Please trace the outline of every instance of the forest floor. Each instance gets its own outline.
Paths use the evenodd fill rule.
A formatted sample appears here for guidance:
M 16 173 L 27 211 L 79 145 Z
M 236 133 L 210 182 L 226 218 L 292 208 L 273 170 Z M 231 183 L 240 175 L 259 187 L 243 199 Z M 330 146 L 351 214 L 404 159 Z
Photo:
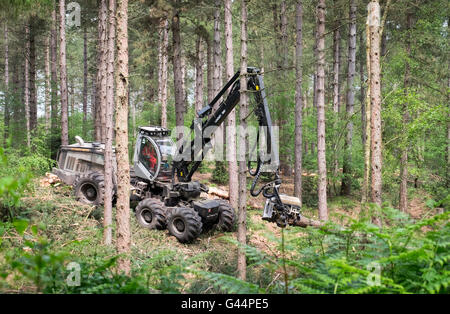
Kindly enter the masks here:
M 80 203 L 74 199 L 72 188 L 61 184 L 54 186 L 42 186 L 39 180 L 35 180 L 33 192 L 22 200 L 22 205 L 16 210 L 15 215 L 29 219 L 31 223 L 41 227 L 40 234 L 48 239 L 53 251 L 66 250 L 71 256 L 94 260 L 111 258 L 116 254 L 114 246 L 103 246 L 102 241 L 102 209 Z M 186 260 L 195 260 L 197 265 L 208 271 L 234 275 L 236 267 L 236 246 L 233 241 L 236 237 L 235 232 L 227 233 L 212 231 L 201 235 L 193 244 L 181 244 L 166 231 L 148 230 L 139 226 L 132 211 L 131 217 L 132 251 L 132 263 L 136 268 L 143 264 L 145 260 L 163 251 L 170 251 Z M 281 235 L 281 229 L 274 224 L 263 221 L 261 217 L 265 199 L 261 196 L 254 198 L 248 195 L 249 204 L 248 211 L 248 244 L 273 257 L 278 258 L 281 254 L 279 250 Z M 330 218 L 340 224 L 345 224 L 342 216 L 357 218 L 360 210 L 359 200 L 337 197 L 329 201 Z M 416 193 L 411 202 L 411 217 L 418 219 L 427 214 L 427 209 L 425 205 L 426 195 L 422 193 Z M 7 292 L 30 292 L 34 291 L 33 285 L 28 282 L 16 281 L 13 273 L 5 279 L 13 289 Z M 12 247 L 21 247 L 23 239 L 17 234 L 11 233 L 6 236 Z M 306 231 L 299 227 L 287 227 L 286 237 L 299 237 Z M 293 188 L 292 179 L 283 178 L 283 193 L 292 194 Z M 309 218 L 317 219 L 316 209 L 310 208 L 303 208 L 303 214 Z M 199 174 L 194 178 L 205 184 L 210 182 L 210 174 Z M 228 191 L 228 186 L 214 185 L 218 188 Z M 207 292 L 208 288 L 202 288 L 198 289 L 199 293 Z

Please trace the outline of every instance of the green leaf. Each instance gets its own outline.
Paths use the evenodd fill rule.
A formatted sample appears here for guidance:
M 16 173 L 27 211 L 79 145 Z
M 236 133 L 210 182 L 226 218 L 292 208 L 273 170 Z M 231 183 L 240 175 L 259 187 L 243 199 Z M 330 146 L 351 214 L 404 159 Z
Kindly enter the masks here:
M 22 236 L 27 228 L 29 224 L 28 221 L 24 220 L 15 220 L 13 223 L 13 225 L 17 232 Z

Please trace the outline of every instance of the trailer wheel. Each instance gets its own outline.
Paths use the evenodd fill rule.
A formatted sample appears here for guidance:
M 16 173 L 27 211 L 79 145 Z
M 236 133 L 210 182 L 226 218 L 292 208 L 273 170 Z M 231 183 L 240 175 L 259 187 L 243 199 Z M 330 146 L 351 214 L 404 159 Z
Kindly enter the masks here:
M 219 207 L 219 216 L 217 226 L 221 231 L 228 232 L 232 231 L 234 227 L 235 223 L 235 212 L 232 206 L 226 201 L 222 200 L 218 200 L 220 204 Z
M 179 242 L 183 243 L 187 243 L 191 242 L 197 238 L 200 234 L 202 230 L 202 224 L 201 219 L 197 212 L 191 208 L 181 207 L 177 207 L 172 210 L 172 212 L 168 218 L 167 227 L 170 233 L 177 238 Z
M 104 185 L 104 177 L 102 173 L 96 172 L 92 172 L 87 174 L 82 174 L 76 178 L 73 184 L 75 196 L 77 200 L 90 205 L 103 205 L 104 203 L 105 186 Z
M 163 204 L 159 201 L 151 198 L 147 198 L 139 202 L 136 208 L 135 215 L 140 226 L 150 229 L 162 230 L 166 228 L 166 216 Z

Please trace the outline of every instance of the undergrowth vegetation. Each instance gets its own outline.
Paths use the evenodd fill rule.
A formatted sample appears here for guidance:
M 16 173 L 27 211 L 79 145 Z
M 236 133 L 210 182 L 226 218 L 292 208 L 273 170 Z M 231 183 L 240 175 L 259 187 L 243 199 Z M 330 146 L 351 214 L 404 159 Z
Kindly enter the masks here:
M 224 234 L 212 231 L 200 237 L 193 245 L 182 245 L 165 232 L 148 230 L 139 227 L 132 217 L 133 244 L 131 257 L 133 269 L 130 277 L 117 273 L 116 266 L 117 255 L 113 246 L 103 246 L 101 221 L 96 219 L 95 211 L 100 210 L 72 200 L 70 188 L 62 186 L 43 189 L 32 181 L 28 184 L 34 187 L 34 197 L 24 197 L 19 205 L 20 213 L 14 220 L 2 222 L 0 226 L 0 291 L 7 292 L 81 293 L 288 293 L 449 293 L 449 246 L 450 240 L 449 211 L 436 214 L 437 203 L 429 204 L 429 210 L 422 219 L 415 220 L 393 208 L 364 208 L 357 219 L 344 215 L 335 215 L 330 223 L 321 229 L 288 227 L 277 235 L 259 221 L 259 212 L 249 211 L 249 237 L 259 235 L 265 238 L 266 247 L 250 245 L 244 247 L 247 255 L 248 273 L 246 282 L 236 278 L 236 251 L 239 245 L 232 234 Z M 370 218 L 374 213 L 383 219 L 382 229 L 372 224 Z M 74 279 L 77 284 L 70 284 Z

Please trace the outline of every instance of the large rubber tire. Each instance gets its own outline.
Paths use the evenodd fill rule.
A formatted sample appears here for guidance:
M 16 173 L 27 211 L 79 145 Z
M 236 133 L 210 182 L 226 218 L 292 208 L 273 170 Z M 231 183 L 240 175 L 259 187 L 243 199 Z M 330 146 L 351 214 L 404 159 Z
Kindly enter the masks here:
M 155 199 L 148 198 L 139 202 L 137 206 L 135 211 L 135 215 L 139 225 L 149 229 L 153 229 L 162 230 L 166 228 L 166 211 L 163 203 Z
M 216 200 L 220 203 L 219 210 L 219 216 L 217 226 L 218 229 L 225 232 L 229 232 L 232 231 L 235 225 L 235 212 L 233 208 L 227 201 L 221 200 Z
M 83 174 L 79 175 L 75 180 L 73 184 L 75 197 L 79 201 L 91 205 L 103 205 L 104 203 L 105 188 L 104 181 L 104 177 L 102 173 L 96 172 L 90 172 L 92 173 Z
M 181 207 L 175 207 L 172 211 L 168 218 L 167 223 L 167 227 L 170 233 L 177 238 L 179 242 L 184 243 L 190 243 L 198 237 L 202 231 L 202 225 L 201 218 L 195 210 L 191 208 Z

